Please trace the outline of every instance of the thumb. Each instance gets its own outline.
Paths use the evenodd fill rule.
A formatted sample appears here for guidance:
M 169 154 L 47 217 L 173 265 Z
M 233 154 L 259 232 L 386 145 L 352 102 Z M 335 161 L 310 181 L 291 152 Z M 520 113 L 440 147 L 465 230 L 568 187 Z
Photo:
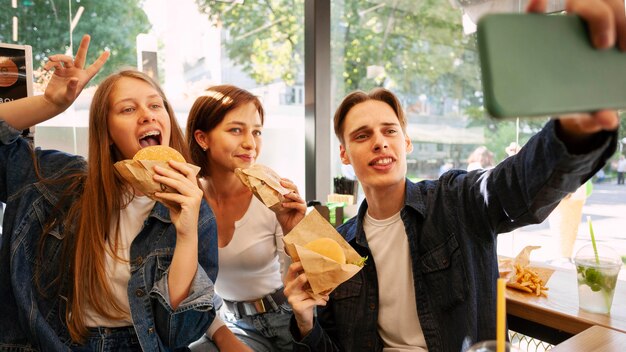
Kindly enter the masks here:
M 78 86 L 78 79 L 76 78 L 71 78 L 67 85 L 66 96 L 71 101 L 75 100 L 77 94 Z

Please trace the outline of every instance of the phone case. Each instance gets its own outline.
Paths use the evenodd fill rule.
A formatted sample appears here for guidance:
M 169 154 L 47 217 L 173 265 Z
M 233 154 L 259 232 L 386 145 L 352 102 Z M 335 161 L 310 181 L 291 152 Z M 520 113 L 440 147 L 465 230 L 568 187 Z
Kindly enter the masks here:
M 492 117 L 519 117 L 542 116 L 581 112 L 590 112 L 602 109 L 615 109 L 626 108 L 626 54 L 615 48 L 600 50 L 593 48 L 585 23 L 579 17 L 571 15 L 511 14 L 495 14 L 485 16 L 479 21 L 477 29 L 485 108 Z

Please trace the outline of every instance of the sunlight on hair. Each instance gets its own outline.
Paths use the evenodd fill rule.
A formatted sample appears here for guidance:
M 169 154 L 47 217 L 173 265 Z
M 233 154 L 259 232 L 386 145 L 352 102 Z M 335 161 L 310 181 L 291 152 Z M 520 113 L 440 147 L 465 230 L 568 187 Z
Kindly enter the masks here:
M 211 90 L 207 90 L 200 96 L 205 96 L 213 98 L 213 99 L 222 101 L 222 105 L 229 105 L 233 103 L 233 99 L 223 94 L 223 93 Z

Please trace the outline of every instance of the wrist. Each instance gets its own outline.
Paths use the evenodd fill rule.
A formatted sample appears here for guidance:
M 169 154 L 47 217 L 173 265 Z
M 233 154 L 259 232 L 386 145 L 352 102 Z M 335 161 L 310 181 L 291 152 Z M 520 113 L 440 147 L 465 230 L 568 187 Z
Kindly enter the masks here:
M 68 109 L 71 104 L 71 103 L 63 105 L 60 105 L 51 100 L 44 94 L 43 93 L 42 97 L 44 105 L 48 111 L 56 116 L 57 115 L 63 112 Z
M 236 339 L 235 335 L 234 335 L 226 325 L 223 325 L 215 331 L 215 332 L 211 337 L 211 339 L 218 347 L 227 343 L 233 339 Z
M 313 329 L 313 323 L 311 322 L 301 322 L 300 320 L 296 319 L 297 326 L 300 333 L 300 338 L 303 338 L 309 334 Z
M 555 121 L 555 133 L 557 137 L 565 146 L 569 153 L 575 155 L 588 153 L 600 147 L 607 140 L 607 133 L 604 131 L 600 131 L 592 133 L 581 130 L 577 124 L 572 121 L 567 121 L 563 119 L 559 119 Z
M 179 244 L 189 246 L 197 246 L 198 242 L 198 235 L 197 231 L 193 231 L 190 233 L 186 233 L 181 231 L 177 231 L 176 243 L 178 247 Z

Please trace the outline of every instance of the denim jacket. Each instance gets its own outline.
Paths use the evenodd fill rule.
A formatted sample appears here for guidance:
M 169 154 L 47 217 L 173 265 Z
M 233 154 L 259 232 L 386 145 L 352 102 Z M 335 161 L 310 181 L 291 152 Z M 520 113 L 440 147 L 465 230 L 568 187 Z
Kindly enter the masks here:
M 583 155 L 571 155 L 555 134 L 555 122 L 552 121 L 526 144 L 516 156 L 509 157 L 493 169 L 468 172 L 457 170 L 449 171 L 437 180 L 414 183 L 406 181 L 404 206 L 401 213 L 409 243 L 418 316 L 429 351 L 459 352 L 475 341 L 495 339 L 496 283 L 498 275 L 496 235 L 522 226 L 543 221 L 566 194 L 574 191 L 597 171 L 612 154 L 616 145 L 616 133 L 601 133 L 595 150 Z M 295 345 L 294 351 L 382 351 L 383 345 L 377 327 L 379 286 L 377 282 L 376 263 L 385 259 L 372 257 L 363 228 L 363 220 L 368 206 L 364 200 L 357 216 L 338 229 L 361 256 L 369 256 L 366 264 L 360 272 L 331 292 L 327 306 L 319 307 L 313 330 Z M 290 329 L 297 342 L 299 334 L 293 317 Z M 386 289 L 403 294 L 403 287 L 390 287 Z
M 41 254 L 39 243 L 45 223 L 66 185 L 39 181 L 34 171 L 31 149 L 19 133 L 0 119 L 0 200 L 7 204 L 3 224 L 3 233 L 0 238 L 0 350 L 21 351 L 43 350 L 48 351 L 64 351 L 73 347 L 65 321 L 66 297 L 71 287 L 72 276 L 61 283 L 61 294 L 46 288 L 58 274 L 61 249 L 66 232 L 59 220 L 46 235 Z M 131 246 L 131 276 L 127 286 L 132 320 L 142 349 L 146 351 L 171 350 L 184 347 L 201 337 L 215 317 L 212 301 L 214 283 L 218 272 L 217 249 L 217 229 L 214 215 L 205 202 L 201 206 L 198 225 L 199 243 L 199 265 L 188 296 L 175 310 L 171 308 L 167 282 L 168 268 L 172 259 L 176 240 L 176 231 L 165 206 L 157 202 Z M 34 153 L 42 175 L 48 179 L 53 179 L 77 170 L 84 170 L 87 164 L 83 158 L 55 151 L 37 149 Z M 40 268 L 41 289 L 34 284 L 35 269 Z M 76 194 L 71 201 L 78 200 Z

